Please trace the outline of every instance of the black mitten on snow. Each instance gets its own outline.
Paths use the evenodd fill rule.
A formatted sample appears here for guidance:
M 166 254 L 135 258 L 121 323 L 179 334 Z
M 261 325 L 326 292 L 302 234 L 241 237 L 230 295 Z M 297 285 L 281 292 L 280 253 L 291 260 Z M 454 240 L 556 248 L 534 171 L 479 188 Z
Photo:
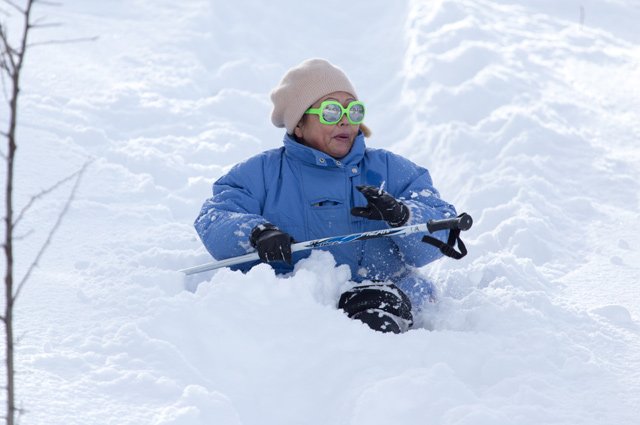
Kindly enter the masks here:
M 372 220 L 385 220 L 392 227 L 399 227 L 405 225 L 409 218 L 409 210 L 407 206 L 379 188 L 372 186 L 357 186 L 356 188 L 364 195 L 368 202 L 367 207 L 354 207 L 351 211 L 352 215 L 365 218 Z
M 291 264 L 292 260 L 291 245 L 293 240 L 291 236 L 274 225 L 269 223 L 266 223 L 255 226 L 251 232 L 250 241 L 251 245 L 256 249 L 261 260 L 266 262 L 279 261 L 284 261 Z

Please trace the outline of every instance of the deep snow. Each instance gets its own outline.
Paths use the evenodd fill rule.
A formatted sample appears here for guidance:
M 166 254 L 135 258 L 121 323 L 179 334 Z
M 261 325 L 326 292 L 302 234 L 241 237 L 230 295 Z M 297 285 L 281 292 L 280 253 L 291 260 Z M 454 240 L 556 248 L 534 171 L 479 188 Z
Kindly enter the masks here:
M 638 222 L 640 183 L 640 50 L 636 28 L 640 7 L 634 0 L 516 2 L 507 0 L 314 2 L 238 0 L 142 1 L 74 1 L 59 7 L 37 6 L 37 12 L 65 25 L 37 32 L 36 40 L 100 36 L 96 42 L 42 45 L 29 51 L 21 103 L 17 202 L 22 205 L 35 193 L 93 159 L 61 230 L 18 303 L 18 397 L 26 411 L 21 424 L 390 424 L 633 424 L 640 413 L 640 254 Z M 378 334 L 347 318 L 334 307 L 349 273 L 322 252 L 299 264 L 292 278 L 276 278 L 264 264 L 244 275 L 224 270 L 185 280 L 176 270 L 210 260 L 191 227 L 213 181 L 235 163 L 281 143 L 282 131 L 271 126 L 268 93 L 288 68 L 311 56 L 325 57 L 346 69 L 369 108 L 370 146 L 388 148 L 428 167 L 443 197 L 474 217 L 475 225 L 465 236 L 470 253 L 463 261 L 442 260 L 422 270 L 437 286 L 440 298 L 420 318 L 421 327 L 401 335 Z M 67 195 L 61 190 L 41 201 L 22 224 L 18 268 L 25 269 Z

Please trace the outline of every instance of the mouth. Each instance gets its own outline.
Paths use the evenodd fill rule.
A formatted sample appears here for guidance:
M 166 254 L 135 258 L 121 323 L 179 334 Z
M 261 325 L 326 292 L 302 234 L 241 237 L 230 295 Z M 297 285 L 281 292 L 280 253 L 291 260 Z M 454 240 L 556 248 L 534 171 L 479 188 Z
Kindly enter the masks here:
M 346 142 L 350 141 L 351 137 L 349 133 L 347 132 L 342 132 L 344 133 L 339 133 L 333 137 L 335 139 L 342 142 Z

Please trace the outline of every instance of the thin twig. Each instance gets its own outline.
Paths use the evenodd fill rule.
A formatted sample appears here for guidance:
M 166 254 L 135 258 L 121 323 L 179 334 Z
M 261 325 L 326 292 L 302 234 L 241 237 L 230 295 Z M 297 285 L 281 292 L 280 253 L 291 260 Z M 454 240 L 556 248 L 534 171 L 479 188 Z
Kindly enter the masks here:
M 67 182 L 71 180 L 84 170 L 85 166 L 81 169 L 76 171 L 70 175 L 62 179 L 55 183 L 50 187 L 43 190 L 37 194 L 31 197 L 29 201 L 22 209 L 18 214 L 14 222 L 14 227 L 17 227 L 18 224 L 22 219 L 26 213 L 33 205 L 37 201 L 61 186 Z
M 24 21 L 25 25 L 23 31 L 23 35 L 21 41 L 20 50 L 15 53 L 18 55 L 18 60 L 15 66 L 16 71 L 19 74 L 23 64 L 26 51 L 27 41 L 29 31 L 31 27 L 31 15 L 33 0 L 28 0 L 26 7 L 23 13 L 25 18 Z
M 20 241 L 25 239 L 34 233 L 34 229 L 30 229 L 30 230 L 23 234 L 18 236 L 14 236 L 13 239 L 15 241 Z
M 33 30 L 41 29 L 46 28 L 55 28 L 60 27 L 64 24 L 60 23 L 57 23 L 53 22 L 51 23 L 47 23 L 33 24 L 32 27 Z
M 44 243 L 42 245 L 38 253 L 18 285 L 14 295 L 13 296 L 13 301 L 15 302 L 34 269 L 37 267 L 38 263 L 51 242 L 53 237 L 60 225 L 64 216 L 66 215 L 72 202 L 75 197 L 77 191 L 82 177 L 87 168 L 92 161 L 87 161 L 79 171 L 73 187 L 62 210 L 60 212 Z
M 43 17 L 38 18 L 32 22 L 31 26 L 33 29 L 47 27 L 53 27 L 53 26 L 57 27 L 63 25 L 60 23 L 51 23 L 43 22 L 48 18 L 43 16 Z
M 20 344 L 24 339 L 27 335 L 28 332 L 26 331 L 17 337 L 16 338 L 16 344 Z
M 9 98 L 9 96 L 7 90 L 7 85 L 5 79 L 5 73 L 9 74 L 9 70 L 3 55 L 2 56 L 1 60 L 1 64 L 0 67 L 6 72 L 0 72 L 1 77 L 3 94 L 4 98 L 7 103 L 10 103 Z M 3 138 L 4 137 L 9 137 L 9 133 L 4 131 L 2 133 Z
M 15 61 L 13 56 L 14 50 L 11 46 L 8 40 L 4 27 L 0 27 L 0 42 L 2 42 L 2 52 L 1 52 L 3 60 L 3 68 L 6 70 L 10 77 L 13 77 L 16 67 Z M 11 65 L 11 67 L 8 66 Z
M 25 14 L 25 10 L 20 7 L 10 0 L 1 0 L 5 3 L 13 7 L 17 10 L 22 14 Z
M 34 3 L 36 3 L 49 6 L 54 6 L 59 7 L 57 6 L 62 6 L 62 4 L 61 2 L 57 2 L 44 0 L 33 0 Z
M 26 47 L 35 47 L 43 45 L 48 45 L 57 44 L 55 45 L 63 44 L 67 44 L 85 42 L 92 42 L 98 40 L 100 36 L 95 36 L 91 37 L 85 37 L 72 39 L 58 40 L 53 40 L 31 43 Z

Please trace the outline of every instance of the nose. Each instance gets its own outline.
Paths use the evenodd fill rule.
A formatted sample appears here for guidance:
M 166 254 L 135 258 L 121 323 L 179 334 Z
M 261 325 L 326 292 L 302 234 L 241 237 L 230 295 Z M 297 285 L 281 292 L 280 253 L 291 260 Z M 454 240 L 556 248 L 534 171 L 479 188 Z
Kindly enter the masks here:
M 347 117 L 347 113 L 344 113 L 338 123 L 339 126 L 349 125 L 350 124 Z

